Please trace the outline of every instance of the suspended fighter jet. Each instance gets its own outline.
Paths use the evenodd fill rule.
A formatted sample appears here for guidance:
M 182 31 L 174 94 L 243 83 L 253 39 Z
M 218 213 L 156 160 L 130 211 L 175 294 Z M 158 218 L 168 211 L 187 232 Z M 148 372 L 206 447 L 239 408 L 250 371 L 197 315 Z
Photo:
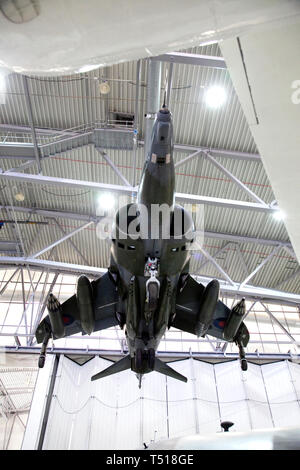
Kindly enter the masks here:
M 39 360 L 39 368 L 44 365 L 47 344 L 51 336 L 55 339 L 79 333 L 87 334 L 117 325 L 124 329 L 128 347 L 128 355 L 104 370 L 93 376 L 90 380 L 96 380 L 127 369 L 134 371 L 137 375 L 141 384 L 142 375 L 150 372 L 155 371 L 185 382 L 187 379 L 158 358 L 156 352 L 161 339 L 168 328 L 173 327 L 200 337 L 210 335 L 224 341 L 234 342 L 238 345 L 242 370 L 248 369 L 244 349 L 249 341 L 249 333 L 243 321 L 245 313 L 245 299 L 238 302 L 232 310 L 219 300 L 219 281 L 213 280 L 205 287 L 194 280 L 189 273 L 189 264 L 195 231 L 192 217 L 185 209 L 174 202 L 175 175 L 173 157 L 173 132 L 171 114 L 164 104 L 157 114 L 153 129 L 150 150 L 146 159 L 138 192 L 137 202 L 123 207 L 116 214 L 111 247 L 111 260 L 107 273 L 91 283 L 86 276 L 80 276 L 77 285 L 77 293 L 62 304 L 50 293 L 47 307 L 49 313 L 36 329 L 37 342 L 43 344 Z M 168 217 L 153 218 L 150 213 L 153 207 L 163 205 L 170 208 Z

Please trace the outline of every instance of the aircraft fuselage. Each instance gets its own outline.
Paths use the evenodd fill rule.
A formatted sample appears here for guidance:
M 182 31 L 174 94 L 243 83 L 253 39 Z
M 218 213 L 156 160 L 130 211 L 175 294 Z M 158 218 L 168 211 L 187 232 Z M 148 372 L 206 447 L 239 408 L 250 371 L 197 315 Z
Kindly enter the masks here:
M 154 368 L 155 352 L 161 339 L 175 314 L 175 306 L 176 292 L 184 274 L 188 272 L 190 253 L 189 248 L 193 240 L 194 228 L 193 221 L 189 213 L 174 203 L 175 175 L 173 156 L 173 132 L 171 115 L 168 109 L 162 108 L 158 113 L 153 129 L 150 150 L 146 159 L 138 192 L 137 202 L 129 204 L 117 212 L 114 230 L 115 236 L 112 241 L 110 273 L 119 277 L 121 288 L 119 310 L 117 314 L 119 323 L 125 329 L 132 369 L 138 373 L 150 372 Z

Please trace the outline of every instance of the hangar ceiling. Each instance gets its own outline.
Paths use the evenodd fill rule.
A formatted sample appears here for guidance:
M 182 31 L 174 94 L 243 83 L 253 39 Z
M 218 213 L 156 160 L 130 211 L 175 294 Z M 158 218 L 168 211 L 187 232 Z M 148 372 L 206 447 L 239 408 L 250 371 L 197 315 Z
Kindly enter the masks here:
M 97 238 L 95 224 L 91 223 L 97 215 L 97 198 L 100 193 L 110 191 L 131 197 L 143 167 L 148 61 L 141 59 L 137 75 L 137 62 L 127 62 L 87 73 L 64 77 L 26 77 L 12 73 L 7 78 L 5 102 L 0 108 L 1 218 L 8 221 L 0 232 L 1 266 L 24 263 L 24 257 L 105 268 L 109 261 L 109 244 Z M 174 121 L 177 200 L 181 203 L 201 203 L 204 211 L 205 234 L 203 251 L 193 254 L 191 272 L 202 276 L 216 277 L 238 287 L 247 280 L 247 285 L 274 289 L 296 294 L 300 293 L 299 267 L 283 222 L 274 218 L 275 211 L 273 191 L 217 43 L 207 46 L 181 51 L 186 63 L 177 63 L 177 57 L 162 56 L 161 103 L 167 74 L 172 72 L 170 103 Z M 207 108 L 203 98 L 208 87 L 216 84 L 225 88 L 227 100 L 219 109 Z M 109 94 L 100 94 L 100 84 L 104 82 L 109 83 Z M 20 193 L 25 200 L 17 200 Z
M 300 20 L 296 17 L 293 25 L 278 24 L 263 32 L 242 34 L 240 38 L 224 41 L 221 47 L 224 54 L 236 89 L 252 133 L 260 150 L 264 166 L 269 177 L 279 205 L 286 215 L 285 223 L 299 261 L 300 256 L 299 197 L 299 182 L 300 172 L 299 155 L 300 137 L 299 130 L 300 110 L 299 87 L 300 64 L 297 58 L 299 52 L 300 32 Z
M 97 223 L 99 219 L 99 195 L 110 193 L 123 204 L 135 196 L 144 160 L 147 120 L 145 114 L 151 117 L 151 104 L 147 96 L 155 91 L 154 83 L 147 78 L 153 64 L 161 64 L 161 85 L 157 87 L 156 94 L 161 104 L 166 85 L 174 122 L 176 178 L 176 198 L 180 204 L 190 203 L 198 229 L 204 228 L 203 244 L 192 255 L 191 272 L 200 282 L 207 283 L 212 277 L 220 280 L 222 299 L 229 305 L 241 296 L 247 297 L 247 321 L 252 335 L 248 354 L 270 354 L 276 357 L 298 353 L 298 326 L 300 297 L 299 266 L 283 221 L 274 217 L 277 213 L 274 194 L 218 45 L 212 44 L 154 58 L 150 65 L 149 60 L 127 62 L 87 73 L 63 77 L 27 77 L 11 73 L 6 80 L 5 104 L 0 106 L 0 168 L 1 220 L 5 221 L 0 233 L 0 346 L 5 345 L 6 351 L 38 352 L 34 337 L 35 327 L 45 313 L 48 292 L 53 291 L 62 301 L 74 293 L 76 277 L 81 271 L 93 278 L 103 274 L 109 263 L 110 243 L 97 237 Z M 201 356 L 213 354 L 217 357 L 237 353 L 234 345 L 226 350 L 227 345 L 207 338 L 199 340 L 171 328 L 161 343 L 159 354 L 185 355 L 190 351 Z M 77 336 L 56 341 L 50 350 L 58 352 L 68 349 L 94 355 L 100 351 L 124 352 L 126 347 L 122 331 L 113 328 L 87 337 Z M 227 98 L 220 108 L 209 108 L 204 99 L 206 91 L 213 85 L 223 86 Z

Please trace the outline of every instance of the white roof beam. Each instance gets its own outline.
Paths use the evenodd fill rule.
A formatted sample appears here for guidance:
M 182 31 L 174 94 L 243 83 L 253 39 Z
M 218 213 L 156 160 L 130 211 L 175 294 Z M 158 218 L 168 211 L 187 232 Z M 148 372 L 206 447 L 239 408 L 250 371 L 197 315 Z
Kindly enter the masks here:
M 26 133 L 31 133 L 31 128 L 27 126 L 16 125 L 12 124 L 8 124 L 4 123 L 5 124 L 0 124 L 0 132 Z M 47 135 L 56 135 L 54 136 L 63 135 L 75 135 L 76 131 L 61 130 L 57 129 L 47 128 L 41 128 L 35 127 L 35 130 L 36 134 Z
M 152 60 L 175 63 L 187 64 L 200 66 L 217 68 L 222 69 L 226 69 L 227 67 L 225 61 L 223 57 L 196 54 L 181 52 L 170 52 L 157 56 L 151 57 L 151 61 Z
M 181 193 L 175 193 L 176 200 L 182 203 L 190 203 L 212 205 L 231 208 L 237 209 L 250 210 L 262 211 L 272 213 L 279 209 L 277 209 L 258 203 L 220 198 L 205 196 L 189 194 Z
M 60 262 L 41 259 L 32 258 L 28 257 L 12 257 L 2 256 L 0 259 L 0 264 L 19 266 L 28 265 L 31 267 L 45 268 L 54 271 L 58 271 L 64 273 L 82 273 L 99 276 L 103 275 L 108 270 L 105 268 L 101 268 L 82 265 L 73 264 Z
M 231 285 L 235 286 L 235 284 L 234 282 L 227 273 L 223 269 L 214 258 L 214 256 L 212 256 L 201 246 L 199 246 L 199 252 L 200 250 L 207 259 L 209 263 L 210 261 L 220 273 Z
M 280 245 L 276 247 L 275 247 L 271 253 L 254 269 L 240 285 L 241 290 L 257 273 L 257 272 L 261 270 L 262 268 L 282 247 Z
M 44 133 L 62 136 L 59 140 L 54 140 L 51 142 L 44 144 L 38 146 L 41 151 L 40 159 L 47 158 L 52 154 L 57 154 L 61 153 L 57 148 L 59 145 L 67 143 L 71 146 L 74 144 L 75 149 L 89 144 L 93 144 L 93 131 L 76 132 L 72 132 L 65 130 L 47 129 Z M 197 146 L 174 143 L 174 151 L 177 151 L 189 153 L 207 151 L 216 156 L 221 156 L 230 158 L 254 161 L 261 161 L 260 155 L 247 152 L 243 152 L 227 149 L 221 149 L 202 146 Z M 35 160 L 34 150 L 34 146 L 32 143 L 22 142 L 6 142 L 0 143 L 0 158 L 23 159 L 30 159 Z M 12 132 L 28 133 L 28 127 L 24 126 L 15 126 L 7 124 L 2 124 L 6 130 L 11 129 Z M 139 139 L 136 143 L 140 146 L 144 146 L 144 141 Z M 34 128 L 37 133 L 44 134 L 43 130 Z M 1 124 L 0 126 L 0 133 L 1 131 Z M 129 132 L 132 133 L 131 129 Z
M 261 204 L 267 206 L 267 204 L 252 191 L 243 183 L 227 169 L 219 162 L 214 158 L 211 156 L 209 152 L 203 152 L 206 156 L 209 161 L 227 176 L 236 184 L 240 187 L 239 188 L 246 192 L 248 196 L 252 199 Z
M 232 242 L 229 241 L 229 242 L 224 245 L 224 246 L 219 249 L 212 255 L 211 256 L 210 254 L 211 258 L 216 259 L 216 257 L 222 253 L 230 246 Z M 203 269 L 204 266 L 210 262 L 212 262 L 210 258 L 208 258 L 203 252 L 204 257 L 206 257 L 206 260 L 201 263 L 199 267 L 197 267 L 197 273 L 200 273 L 200 270 Z
M 113 170 L 122 181 L 125 185 L 131 187 L 131 185 L 129 182 L 118 168 L 105 152 L 100 150 L 101 149 L 97 149 L 107 163 Z
M 231 296 L 244 297 L 257 300 L 263 300 L 268 303 L 281 303 L 285 305 L 300 305 L 300 294 L 290 293 L 267 288 L 248 285 L 242 288 L 236 283 L 233 285 L 221 279 L 218 279 L 220 283 L 220 289 L 223 294 L 226 294 Z M 107 272 L 107 268 L 102 268 L 45 260 L 26 257 L 12 257 L 2 256 L 0 259 L 0 265 L 7 267 L 15 266 L 30 266 L 30 268 L 45 268 L 55 272 L 77 274 L 82 273 L 93 276 L 100 276 Z M 212 277 L 191 275 L 199 282 L 206 284 L 212 280 Z
M 68 233 L 51 244 L 45 247 L 41 250 L 31 255 L 31 258 L 36 258 L 60 244 L 67 240 L 71 237 L 83 230 L 95 222 L 90 221 L 92 222 L 88 222 Z
M 282 280 L 277 284 L 276 283 L 275 289 L 278 289 L 286 283 L 298 277 L 300 278 L 300 268 L 297 269 L 291 274 L 287 277 Z
M 174 166 L 176 168 L 184 164 L 188 161 L 189 161 L 195 157 L 202 153 L 202 151 L 200 150 L 196 150 L 196 151 L 190 154 L 181 160 L 175 163 Z
M 84 263 L 88 265 L 89 263 L 88 261 L 81 252 L 75 244 L 69 237 L 67 240 L 72 247 L 77 253 L 81 258 Z M 59 228 L 63 235 L 67 235 L 67 234 L 63 228 L 58 222 L 55 218 L 53 219 L 57 227 Z
M 34 150 L 35 160 L 38 166 L 38 171 L 41 172 L 40 151 L 37 141 L 34 124 L 33 119 L 33 114 L 30 96 L 27 78 L 24 74 L 23 76 L 23 84 L 25 97 L 26 105 L 28 116 L 29 124 L 31 129 L 31 133 L 33 142 Z
M 0 206 L 0 210 L 12 210 L 16 212 L 27 213 L 48 218 L 56 218 L 69 219 L 83 221 L 92 221 L 96 222 L 99 221 L 101 217 L 93 216 L 94 215 L 75 213 L 62 211 L 49 209 L 34 208 L 30 208 L 19 206 Z M 208 231 L 204 231 L 204 236 L 207 238 L 226 240 L 236 243 L 244 243 L 246 244 L 250 243 L 269 246 L 279 246 L 286 247 L 292 250 L 292 244 L 286 241 L 266 239 L 235 234 Z M 292 255 L 292 251 L 288 254 Z
M 263 302 L 261 300 L 261 304 L 270 317 L 281 329 L 290 339 L 297 347 L 298 345 L 298 344 L 294 337 L 292 336 L 282 324 L 271 312 Z
M 292 249 L 292 247 L 291 243 L 278 240 L 267 239 L 252 237 L 241 235 L 226 233 L 211 232 L 209 231 L 204 233 L 204 237 L 219 239 L 224 240 L 228 240 L 239 243 L 252 243 L 271 246 L 276 246 L 281 245 L 282 247 L 286 246 L 291 249 Z
M 0 205 L 0 210 L 11 210 L 17 212 L 26 213 L 30 213 L 31 215 L 35 215 L 52 218 L 54 217 L 63 218 L 67 218 L 75 220 L 90 221 L 94 221 L 96 222 L 100 220 L 100 217 L 76 213 L 62 211 L 49 209 L 30 208 L 19 206 L 6 206 Z
M 26 173 L 26 174 L 15 172 L 0 172 L 0 178 L 19 181 L 21 182 L 55 186 L 63 186 L 66 188 L 83 188 L 98 191 L 108 191 L 130 195 L 137 193 L 137 188 L 130 186 L 122 186 L 118 185 L 85 181 L 31 174 Z M 274 213 L 280 209 L 259 203 L 205 196 L 181 193 L 175 193 L 176 200 L 185 203 L 191 203 L 211 205 L 234 208 L 234 209 L 253 210 Z

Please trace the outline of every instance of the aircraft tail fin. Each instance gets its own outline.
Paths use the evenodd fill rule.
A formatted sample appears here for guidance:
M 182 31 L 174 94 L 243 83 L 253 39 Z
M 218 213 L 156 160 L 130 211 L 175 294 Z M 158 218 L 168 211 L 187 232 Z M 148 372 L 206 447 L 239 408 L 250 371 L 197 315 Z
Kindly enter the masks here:
M 110 366 L 97 374 L 91 377 L 91 380 L 94 381 L 108 376 L 131 368 L 131 359 L 129 355 L 126 355 L 125 357 L 118 361 L 114 363 Z
M 157 358 L 155 358 L 155 361 L 154 370 L 160 373 L 168 376 L 181 381 L 186 382 L 187 382 L 187 378 L 179 373 L 173 369 L 167 364 L 163 362 Z
M 131 368 L 131 359 L 129 354 L 119 361 L 114 363 L 107 368 L 91 377 L 92 382 L 93 381 L 112 375 Z M 185 382 L 187 382 L 187 378 L 179 373 L 173 369 L 167 364 L 163 362 L 157 358 L 155 358 L 154 370 L 160 373 L 178 380 Z

